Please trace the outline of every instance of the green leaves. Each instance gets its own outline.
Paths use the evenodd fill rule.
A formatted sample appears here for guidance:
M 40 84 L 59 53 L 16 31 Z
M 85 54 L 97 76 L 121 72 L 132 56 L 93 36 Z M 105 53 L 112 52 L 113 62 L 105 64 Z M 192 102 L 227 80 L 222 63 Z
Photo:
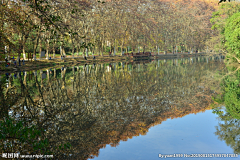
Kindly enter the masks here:
M 19 150 L 26 149 L 30 152 L 45 154 L 53 154 L 50 146 L 49 139 L 45 138 L 44 137 L 44 133 L 43 129 L 39 128 L 35 125 L 27 126 L 27 122 L 22 121 L 18 121 L 10 117 L 7 117 L 3 119 L 5 120 L 0 121 L 0 150 L 4 151 L 5 152 L 10 151 L 14 148 L 15 152 L 19 151 L 17 149 L 16 151 L 16 146 L 20 147 Z M 56 151 L 59 149 L 63 151 L 70 149 L 71 145 L 70 143 L 61 143 Z
M 225 104 L 226 109 L 229 114 L 233 117 L 237 119 L 240 119 L 240 79 L 240 73 L 239 71 L 233 76 L 228 76 L 224 79 L 223 80 L 222 86 L 224 91 L 224 94 L 222 98 L 221 102 L 224 102 Z
M 226 44 L 225 44 L 227 48 L 230 53 L 233 52 L 234 55 L 235 53 L 237 57 L 239 57 L 240 49 L 240 13 L 236 13 L 232 15 L 227 21 L 224 34 L 226 39 Z
M 44 147 L 45 149 L 48 145 L 49 144 L 47 139 L 45 139 L 40 141 L 39 142 L 38 137 L 40 137 L 44 134 L 43 133 L 42 129 L 39 129 L 35 126 L 34 125 L 30 126 L 25 126 L 23 125 L 23 121 L 17 121 L 10 117 L 6 117 L 3 121 L 0 122 L 0 141 L 8 141 L 8 139 L 13 139 L 16 141 L 18 141 L 23 147 L 26 143 L 33 144 L 33 149 L 35 150 L 39 149 L 41 150 L 45 150 Z M 1 149 L 4 150 L 8 150 L 8 147 L 13 146 L 13 143 L 6 148 L 6 146 L 1 146 Z
M 66 143 L 64 144 L 60 144 L 58 148 L 61 150 L 63 150 L 70 149 L 71 145 L 70 143 Z

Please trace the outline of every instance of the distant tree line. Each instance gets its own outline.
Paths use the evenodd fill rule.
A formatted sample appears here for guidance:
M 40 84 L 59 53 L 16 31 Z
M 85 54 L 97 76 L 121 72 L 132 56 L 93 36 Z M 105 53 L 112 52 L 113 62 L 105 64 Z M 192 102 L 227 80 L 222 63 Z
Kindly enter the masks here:
M 210 1 L 184 0 L 180 1 L 166 0 L 159 1 L 155 0 L 150 1 L 142 0 L 109 0 L 105 1 L 89 0 L 73 0 L 69 1 L 59 0 L 42 1 L 36 0 L 20 0 L 12 1 L 2 0 L 1 3 L 0 37 L 1 46 L 0 50 L 3 59 L 6 53 L 11 55 L 16 52 L 19 57 L 25 57 L 27 53 L 31 52 L 35 55 L 43 50 L 46 50 L 46 59 L 51 54 L 54 58 L 56 53 L 63 55 L 69 54 L 76 55 L 81 51 L 84 56 L 88 56 L 90 50 L 92 54 L 103 55 L 104 52 L 109 51 L 115 55 L 118 52 L 136 52 L 143 51 L 170 52 L 202 50 L 205 46 L 205 42 L 211 34 L 211 25 L 209 20 L 216 4 Z

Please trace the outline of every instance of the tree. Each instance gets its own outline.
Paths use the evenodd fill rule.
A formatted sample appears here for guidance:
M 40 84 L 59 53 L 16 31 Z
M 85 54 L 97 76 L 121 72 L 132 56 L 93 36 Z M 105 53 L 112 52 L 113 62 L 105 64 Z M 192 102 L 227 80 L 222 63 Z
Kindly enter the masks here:
M 221 50 L 224 52 L 230 51 L 229 48 L 227 49 L 228 46 L 226 44 L 226 38 L 225 34 L 226 24 L 227 22 L 230 23 L 228 20 L 232 15 L 239 12 L 240 10 L 240 4 L 231 2 L 232 3 L 225 3 L 220 6 L 214 13 L 213 11 L 212 17 L 210 20 L 212 24 L 212 28 L 213 32 L 211 37 L 209 41 L 207 41 L 207 44 L 212 44 L 210 49 L 218 52 Z
M 236 13 L 229 17 L 226 23 L 225 31 L 224 33 L 226 41 L 225 44 L 229 53 L 234 55 L 235 56 L 239 58 L 240 56 L 240 13 Z

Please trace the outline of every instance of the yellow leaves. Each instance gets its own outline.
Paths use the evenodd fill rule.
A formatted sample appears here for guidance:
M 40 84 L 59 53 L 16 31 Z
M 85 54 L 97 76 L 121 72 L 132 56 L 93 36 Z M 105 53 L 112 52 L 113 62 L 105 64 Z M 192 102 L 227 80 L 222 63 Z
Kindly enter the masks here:
M 140 126 L 145 126 L 147 125 L 143 122 L 141 122 L 137 125 Z
M 114 130 L 109 132 L 108 131 L 108 135 L 113 136 L 117 135 L 118 132 Z

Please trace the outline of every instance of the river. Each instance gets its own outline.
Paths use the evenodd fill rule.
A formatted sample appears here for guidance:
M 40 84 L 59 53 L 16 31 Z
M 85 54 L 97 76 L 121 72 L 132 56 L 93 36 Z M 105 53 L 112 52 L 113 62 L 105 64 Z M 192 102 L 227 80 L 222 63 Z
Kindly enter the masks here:
M 1 120 L 7 114 L 17 121 L 23 120 L 26 127 L 36 126 L 45 130 L 38 138 L 32 137 L 34 143 L 42 139 L 48 140 L 44 148 L 52 153 L 56 159 L 100 159 L 104 160 L 111 159 L 159 159 L 159 156 L 175 156 L 167 159 L 177 159 L 176 155 L 182 157 L 181 159 L 191 159 L 190 156 L 212 156 L 212 159 L 218 159 L 215 154 L 233 154 L 234 150 L 218 137 L 216 127 L 222 123 L 212 111 L 212 97 L 219 89 L 219 85 L 216 81 L 216 73 L 220 74 L 226 72 L 223 60 L 206 57 L 160 60 L 153 60 L 95 64 L 80 66 L 64 66 L 60 68 L 51 68 L 44 70 L 11 73 L 0 76 L 4 85 L 1 95 L 5 95 L 4 105 L 1 109 Z M 21 143 L 17 141 L 11 141 L 12 145 L 6 152 L 11 148 L 22 154 L 37 154 L 41 151 L 34 149 L 34 145 L 28 144 L 32 141 Z M 202 157 L 197 159 L 206 159 Z

